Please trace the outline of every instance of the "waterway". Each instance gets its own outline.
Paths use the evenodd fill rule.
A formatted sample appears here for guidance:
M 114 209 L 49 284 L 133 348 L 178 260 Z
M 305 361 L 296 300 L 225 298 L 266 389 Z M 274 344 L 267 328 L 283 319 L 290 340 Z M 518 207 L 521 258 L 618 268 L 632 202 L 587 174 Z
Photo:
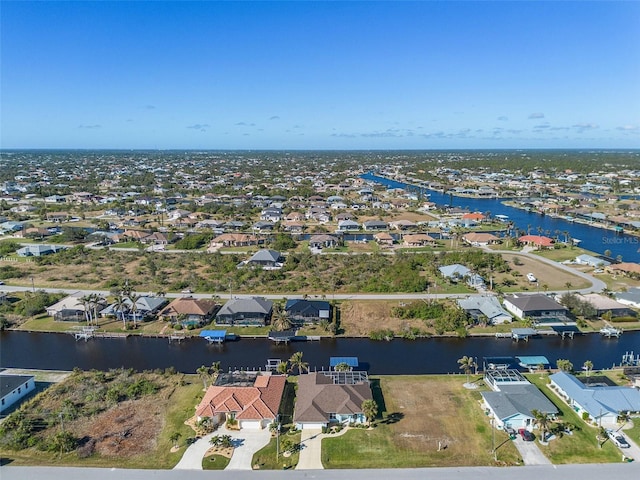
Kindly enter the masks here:
M 545 236 L 555 237 L 557 231 L 560 238 L 564 239 L 564 232 L 568 232 L 572 238 L 581 240 L 580 246 L 588 250 L 602 254 L 607 250 L 611 250 L 611 256 L 615 259 L 619 254 L 625 262 L 640 262 L 640 238 L 634 236 L 575 222 L 570 222 L 561 218 L 555 218 L 530 212 L 503 204 L 503 200 L 494 198 L 479 198 L 457 197 L 441 192 L 424 188 L 424 192 L 430 195 L 430 200 L 439 205 L 449 205 L 467 209 L 471 211 L 490 212 L 492 216 L 499 215 L 506 215 L 516 228 L 525 231 L 529 230 L 533 234 L 538 234 L 538 226 Z M 407 188 L 408 184 L 367 173 L 361 176 L 362 179 L 373 181 L 391 188 Z
M 220 360 L 222 369 L 264 369 L 268 358 L 288 359 L 294 352 L 301 351 L 312 369 L 327 369 L 331 356 L 357 356 L 361 365 L 372 374 L 428 374 L 459 373 L 457 360 L 465 355 L 475 357 L 482 363 L 482 357 L 545 355 L 553 365 L 558 358 L 569 359 L 578 370 L 586 360 L 591 360 L 596 368 L 608 368 L 620 363 L 624 353 L 632 351 L 640 355 L 640 332 L 626 332 L 618 338 L 607 339 L 598 334 L 579 335 L 572 339 L 540 337 L 518 342 L 490 337 L 450 338 L 436 338 L 412 340 L 395 339 L 390 341 L 377 342 L 366 339 L 326 339 L 310 342 L 296 342 L 285 345 L 277 345 L 266 339 L 244 339 L 219 345 L 210 345 L 204 339 L 197 337 L 170 344 L 167 339 L 132 336 L 125 338 L 94 338 L 87 341 L 76 341 L 72 335 L 60 333 L 33 333 L 17 331 L 0 332 L 0 367 L 63 370 L 70 370 L 74 368 L 103 370 L 122 367 L 143 370 L 173 367 L 180 372 L 193 373 L 200 366 Z

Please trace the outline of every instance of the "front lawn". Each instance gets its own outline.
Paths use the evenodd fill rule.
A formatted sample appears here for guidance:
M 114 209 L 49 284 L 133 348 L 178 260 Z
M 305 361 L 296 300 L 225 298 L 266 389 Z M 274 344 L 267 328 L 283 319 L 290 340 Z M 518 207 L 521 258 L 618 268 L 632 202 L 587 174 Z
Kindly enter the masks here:
M 290 441 L 295 444 L 299 444 L 301 440 L 301 432 L 299 431 L 292 434 L 286 433 L 280 434 L 280 451 L 277 450 L 278 446 L 276 438 L 274 436 L 267 445 L 253 455 L 252 465 L 257 469 L 274 470 L 295 468 L 299 460 L 299 452 L 292 453 L 288 456 L 283 456 L 282 447 L 285 442 Z
M 550 460 L 554 464 L 599 463 L 620 462 L 620 451 L 608 440 L 600 449 L 596 436 L 598 431 L 596 427 L 586 424 L 573 409 L 557 396 L 548 386 L 548 375 L 530 374 L 526 376 L 530 382 L 534 383 L 554 404 L 560 412 L 559 419 L 566 424 L 572 424 L 576 427 L 571 435 L 565 435 L 551 441 L 546 445 L 539 444 L 540 449 Z
M 322 443 L 322 460 L 325 468 L 402 468 L 458 466 L 490 466 L 495 464 L 491 450 L 491 430 L 489 422 L 479 404 L 480 394 L 478 390 L 468 390 L 463 387 L 464 378 L 460 376 L 383 376 L 372 380 L 374 397 L 379 406 L 380 413 L 373 429 L 353 429 L 339 437 L 324 439 Z M 504 432 L 497 430 L 498 464 L 516 465 L 520 462 L 519 454 Z M 478 382 L 480 377 L 473 377 Z

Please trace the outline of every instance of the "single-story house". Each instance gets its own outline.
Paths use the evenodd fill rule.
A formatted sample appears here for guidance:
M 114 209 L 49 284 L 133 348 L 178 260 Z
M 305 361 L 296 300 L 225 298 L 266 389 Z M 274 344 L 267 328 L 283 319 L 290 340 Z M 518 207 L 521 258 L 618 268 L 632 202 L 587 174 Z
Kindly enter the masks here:
M 324 234 L 317 234 L 311 236 L 309 240 L 309 248 L 314 249 L 330 248 L 334 248 L 340 244 L 340 239 L 336 236 Z
M 363 401 L 373 399 L 367 373 L 359 371 L 340 372 L 332 371 L 324 371 L 298 375 L 298 387 L 293 420 L 297 428 L 321 428 L 333 423 L 347 424 L 351 423 L 362 424 L 367 421 L 362 408 Z
M 621 262 L 623 263 L 614 264 L 607 266 L 605 269 L 607 272 L 615 274 L 636 275 L 640 275 L 640 264 L 631 262 Z
M 218 312 L 216 316 L 216 323 L 230 325 L 258 325 L 263 326 L 268 324 L 273 308 L 273 302 L 262 297 L 251 297 L 249 298 L 234 298 L 227 301 Z
M 457 300 L 458 305 L 469 315 L 476 320 L 476 322 L 480 320 L 483 315 L 486 319 L 487 323 L 494 325 L 501 324 L 507 322 L 511 322 L 513 317 L 501 305 L 497 297 L 493 296 L 486 296 L 477 295 Z
M 401 219 L 399 220 L 393 221 L 389 223 L 389 225 L 398 230 L 416 229 L 417 224 L 409 220 Z
M 431 246 L 435 246 L 437 243 L 434 238 L 427 234 L 417 233 L 419 234 L 409 234 L 403 235 L 402 239 L 404 246 L 411 247 Z
M 359 230 L 360 229 L 360 225 L 359 223 L 352 220 L 343 220 L 338 222 L 338 230 L 341 231 Z
M 515 429 L 524 428 L 532 428 L 535 420 L 534 409 L 553 417 L 558 414 L 557 408 L 537 387 L 526 380 L 521 375 L 517 374 L 514 381 L 496 381 L 489 384 L 494 391 L 481 392 L 484 407 L 487 413 L 495 419 L 497 427 L 510 427 Z M 487 375 L 496 375 L 501 377 L 508 378 L 517 371 L 502 370 L 490 371 Z
M 237 233 L 226 233 L 221 235 L 220 235 L 211 240 L 210 246 L 225 247 L 241 247 L 254 245 L 258 245 L 258 238 L 253 235 Z
M 586 265 L 597 268 L 601 267 L 610 266 L 611 262 L 591 255 L 585 254 L 581 254 L 574 259 L 575 263 L 581 265 Z
M 563 321 L 567 318 L 568 309 L 548 296 L 543 294 L 533 294 L 529 295 L 515 294 L 509 296 L 505 296 L 503 302 L 505 309 L 519 318 L 523 319 L 527 317 L 531 317 L 537 320 L 554 318 Z
M 471 274 L 471 270 L 467 267 L 463 265 L 457 264 L 453 264 L 444 266 L 438 268 L 442 276 L 452 281 L 456 282 L 465 278 Z
M 380 232 L 375 234 L 374 233 L 374 238 L 377 243 L 381 245 L 389 245 L 387 246 L 393 245 L 394 241 L 394 238 L 387 232 Z
M 615 425 L 620 414 L 625 413 L 640 413 L 640 390 L 631 387 L 619 386 L 590 386 L 583 383 L 574 376 L 565 372 L 558 372 L 550 376 L 550 384 L 553 389 L 570 404 L 579 415 L 586 411 L 592 423 Z
M 372 231 L 377 231 L 384 230 L 388 229 L 388 225 L 386 222 L 378 220 L 368 220 L 364 222 L 363 223 L 363 229 L 365 230 Z
M 625 292 L 619 292 L 614 294 L 615 299 L 620 303 L 636 308 L 640 308 L 640 288 L 634 287 L 635 288 L 630 288 Z
M 55 253 L 65 249 L 66 247 L 58 245 L 48 245 L 35 244 L 31 245 L 28 245 L 17 250 L 16 251 L 17 255 L 21 257 L 28 257 L 33 256 L 38 257 Z
M 611 312 L 611 315 L 615 317 L 624 316 L 634 316 L 637 314 L 628 305 L 601 294 L 595 293 L 582 295 L 582 298 L 593 306 L 596 310 L 596 314 L 599 316 L 607 312 Z
M 473 246 L 484 246 L 501 242 L 500 238 L 490 233 L 470 232 L 462 236 L 462 240 L 466 243 Z
M 300 299 L 288 299 L 285 305 L 285 310 L 291 322 L 295 324 L 304 324 L 317 323 L 323 320 L 331 321 L 331 306 L 329 302 L 323 301 Z
M 168 302 L 167 298 L 150 296 L 141 296 L 136 301 L 135 320 L 145 319 L 156 315 Z M 134 320 L 134 314 L 132 308 L 133 304 L 130 299 L 127 297 L 123 299 L 125 304 L 121 313 L 114 302 L 99 312 L 102 317 L 114 316 L 120 318 L 124 315 L 125 318 L 129 320 Z
M 270 270 L 282 268 L 285 259 L 281 253 L 277 251 L 269 249 L 261 249 L 250 257 L 250 258 L 241 264 L 242 265 L 256 266 L 266 270 Z
M 202 400 L 196 407 L 196 416 L 199 421 L 207 417 L 213 419 L 215 426 L 230 420 L 237 421 L 239 429 L 264 429 L 276 420 L 286 383 L 286 376 L 263 374 L 257 374 L 251 383 L 247 377 L 252 374 L 243 372 L 240 381 L 234 381 L 234 374 L 222 374 L 217 377 L 216 383 L 208 388 Z
M 35 390 L 35 377 L 30 375 L 14 375 L 0 374 L 0 412 L 5 410 L 25 396 Z
M 92 311 L 99 312 L 106 307 L 106 300 L 100 296 L 97 303 L 90 303 L 83 300 L 87 296 L 82 292 L 75 292 L 52 305 L 46 308 L 47 315 L 52 317 L 57 321 L 75 321 L 79 322 L 87 320 L 87 311 Z
M 184 326 L 195 325 L 202 325 L 211 319 L 218 307 L 218 305 L 214 300 L 198 299 L 191 297 L 181 297 L 174 300 L 162 310 L 160 311 L 159 316 L 174 323 L 180 321 Z
M 527 245 L 534 246 L 538 248 L 551 248 L 554 243 L 553 239 L 545 236 L 535 235 L 525 235 L 518 238 L 518 242 L 522 244 Z

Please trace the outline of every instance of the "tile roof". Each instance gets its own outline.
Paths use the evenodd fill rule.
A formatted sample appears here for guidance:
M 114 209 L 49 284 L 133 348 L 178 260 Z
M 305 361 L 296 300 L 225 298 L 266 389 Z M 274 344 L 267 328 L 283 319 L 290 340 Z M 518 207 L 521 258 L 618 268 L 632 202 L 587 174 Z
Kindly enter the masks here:
M 210 386 L 201 402 L 196 408 L 196 417 L 212 417 L 219 413 L 227 413 L 232 412 L 236 414 L 235 418 L 242 420 L 251 420 L 272 419 L 277 415 L 286 382 L 286 377 L 277 375 L 258 375 L 253 386 L 246 387 L 240 386 Z

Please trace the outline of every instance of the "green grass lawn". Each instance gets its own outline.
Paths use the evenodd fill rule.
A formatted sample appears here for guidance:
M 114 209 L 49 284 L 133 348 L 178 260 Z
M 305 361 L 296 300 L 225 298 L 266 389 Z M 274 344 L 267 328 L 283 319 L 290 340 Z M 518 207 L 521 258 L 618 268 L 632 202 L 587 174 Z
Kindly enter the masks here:
M 596 427 L 586 424 L 577 414 L 574 410 L 551 391 L 547 385 L 549 375 L 529 374 L 525 376 L 540 389 L 556 406 L 560 412 L 559 419 L 567 424 L 572 424 L 577 427 L 571 435 L 564 435 L 560 438 L 550 441 L 548 445 L 538 445 L 543 453 L 555 464 L 596 463 L 620 462 L 620 452 L 611 442 L 607 442 L 600 448 L 596 436 L 598 431 Z
M 570 246 L 556 249 L 555 248 L 551 249 L 537 250 L 530 252 L 539 256 L 558 262 L 575 259 L 578 256 L 583 254 L 594 255 L 598 254 L 578 247 Z
M 459 376 L 382 376 L 378 383 L 372 378 L 374 397 L 382 411 L 373 429 L 351 429 L 342 436 L 324 439 L 322 443 L 322 460 L 325 468 L 403 468 L 484 465 L 495 465 L 491 450 L 491 428 L 488 419 L 479 405 L 480 391 L 465 390 L 461 384 L 465 381 Z M 519 454 L 504 432 L 496 430 L 496 441 L 498 446 L 498 464 L 514 465 L 520 462 Z M 427 405 L 431 413 L 425 415 Z M 439 442 L 442 448 L 438 451 Z
M 214 455 L 207 456 L 203 458 L 202 463 L 203 470 L 224 470 L 230 462 L 230 458 L 226 457 L 226 456 L 214 454 Z
M 267 445 L 253 455 L 252 465 L 257 466 L 261 469 L 268 470 L 275 470 L 295 468 L 299 460 L 299 453 L 297 452 L 291 454 L 290 456 L 286 457 L 281 452 L 277 456 L 277 442 L 274 436 Z M 295 443 L 300 443 L 301 439 L 301 433 L 297 431 L 294 435 L 287 434 L 280 434 L 280 440 L 281 444 L 285 438 L 289 439 Z
M 626 436 L 636 443 L 640 445 L 640 418 L 636 418 L 632 420 L 633 427 L 629 429 L 624 429 L 623 432 Z M 639 461 L 640 459 L 635 459 Z

